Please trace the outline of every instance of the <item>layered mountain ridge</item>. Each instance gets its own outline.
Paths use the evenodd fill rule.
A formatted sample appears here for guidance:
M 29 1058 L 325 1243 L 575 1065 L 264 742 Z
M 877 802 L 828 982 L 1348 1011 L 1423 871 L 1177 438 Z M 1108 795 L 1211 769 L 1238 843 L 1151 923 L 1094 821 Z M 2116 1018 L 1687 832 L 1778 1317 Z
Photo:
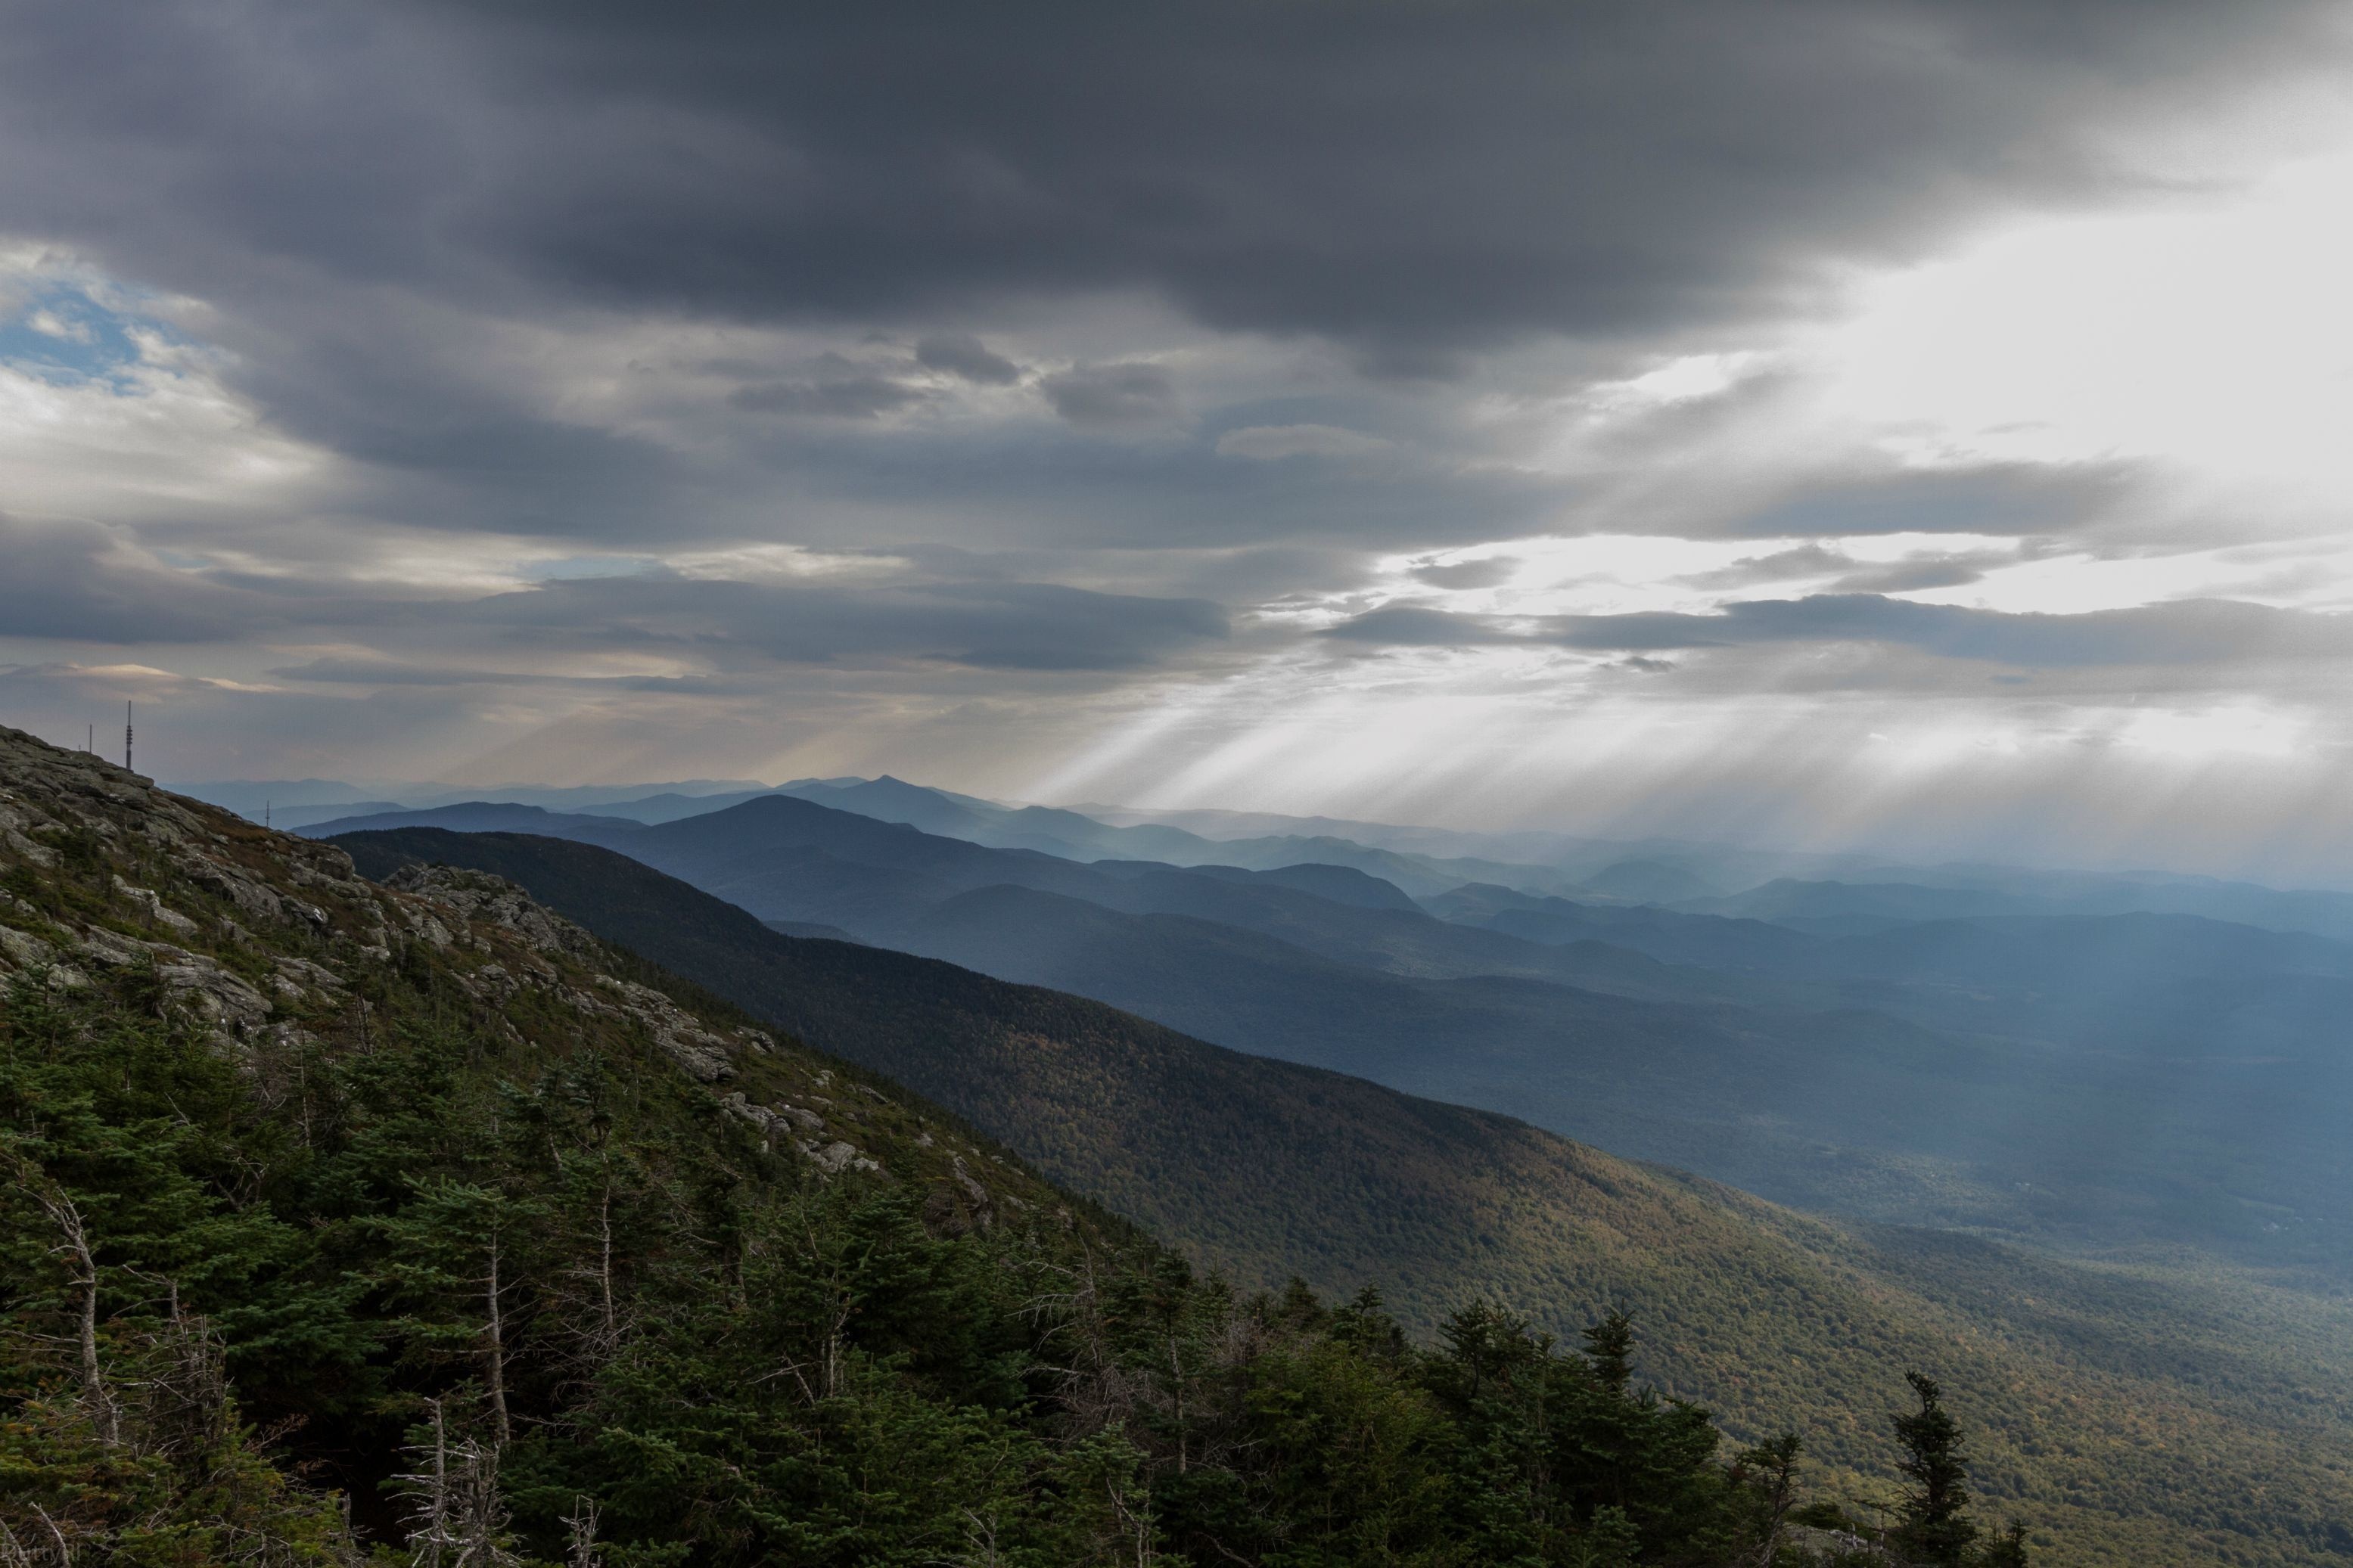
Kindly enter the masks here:
M 2353 1165 L 2338 1129 L 2353 1108 L 2353 1072 L 2334 1023 L 2353 1008 L 2353 947 L 2323 937 L 2169 914 L 1987 915 L 1830 932 L 1655 906 L 1588 904 L 1474 883 L 1419 901 L 1356 868 L 1309 865 L 1268 870 L 1060 857 L 934 834 L 774 793 L 660 825 L 475 805 L 369 821 L 553 835 L 619 849 L 795 932 L 819 929 L 1092 997 L 1225 1046 L 1357 1074 L 1416 1094 L 1503 1110 L 1600 1146 L 1689 1168 L 1777 1200 L 1878 1221 L 1959 1225 L 2073 1247 L 2188 1242 L 2259 1266 L 2342 1273 L 2353 1231 Z

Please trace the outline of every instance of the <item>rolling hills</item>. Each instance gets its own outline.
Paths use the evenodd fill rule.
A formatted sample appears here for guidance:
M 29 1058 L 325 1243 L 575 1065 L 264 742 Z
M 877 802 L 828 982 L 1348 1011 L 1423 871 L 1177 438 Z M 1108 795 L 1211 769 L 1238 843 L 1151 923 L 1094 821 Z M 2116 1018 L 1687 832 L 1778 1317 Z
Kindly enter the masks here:
M 2168 915 L 1974 917 L 1819 936 L 1750 919 L 1553 900 L 1480 884 L 1413 906 L 1395 886 L 1346 868 L 1188 868 L 996 848 L 775 794 L 659 826 L 476 805 L 389 820 L 526 830 L 607 845 L 791 929 L 823 926 L 1012 980 L 1077 992 L 1225 1046 L 1349 1072 L 1420 1095 L 1504 1110 L 1601 1146 L 1679 1165 L 1786 1203 L 1887 1222 L 1961 1225 L 2075 1246 L 2184 1240 L 2263 1266 L 2342 1273 L 2353 1231 L 2353 1153 L 2338 1130 L 2353 1103 L 2353 1072 L 2334 1022 L 2353 996 L 2353 949 L 2316 937 Z
M 1976 863 L 1906 864 L 1871 855 L 1784 852 L 1673 839 L 1608 840 L 1546 831 L 1463 831 L 1341 819 L 1211 810 L 1154 811 L 1091 805 L 1070 808 L 1009 805 L 888 777 L 800 779 L 774 788 L 699 781 L 630 798 L 627 790 L 528 787 L 491 794 L 488 800 L 655 825 L 779 794 L 992 847 L 1029 848 L 1070 859 L 1149 859 L 1185 867 L 1224 864 L 1265 871 L 1300 863 L 1340 864 L 1383 879 L 1428 901 L 1479 883 L 1535 900 L 1574 900 L 1590 910 L 1678 911 L 1763 919 L 1816 933 L 1850 934 L 1915 921 L 2003 914 L 2076 917 L 2136 913 L 2178 914 L 2353 942 L 2353 893 L 2326 889 L 2288 889 L 2162 871 L 2094 872 Z M 300 800 L 280 825 L 345 832 L 360 815 L 392 816 L 460 803 L 466 795 L 442 785 L 425 786 L 405 805 L 366 800 L 366 790 L 314 779 L 275 785 L 280 801 Z M 227 784 L 188 787 L 188 792 L 257 816 L 272 785 Z

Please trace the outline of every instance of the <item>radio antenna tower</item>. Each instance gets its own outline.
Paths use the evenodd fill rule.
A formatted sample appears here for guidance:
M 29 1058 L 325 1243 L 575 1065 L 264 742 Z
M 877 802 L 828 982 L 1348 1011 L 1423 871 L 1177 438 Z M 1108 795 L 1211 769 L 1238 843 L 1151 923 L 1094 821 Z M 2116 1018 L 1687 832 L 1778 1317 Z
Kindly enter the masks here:
M 126 700 L 125 754 L 124 767 L 127 773 L 132 771 L 132 760 L 133 731 L 132 722 L 132 701 Z

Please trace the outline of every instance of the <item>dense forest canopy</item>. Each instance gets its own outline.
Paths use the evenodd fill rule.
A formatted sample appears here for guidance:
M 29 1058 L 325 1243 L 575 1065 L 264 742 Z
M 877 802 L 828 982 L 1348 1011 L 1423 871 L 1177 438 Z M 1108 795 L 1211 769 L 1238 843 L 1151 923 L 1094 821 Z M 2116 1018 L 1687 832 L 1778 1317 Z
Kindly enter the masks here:
M 1734 1448 L 1700 1409 L 1641 1389 L 1630 1366 L 1636 1325 L 1611 1315 L 1567 1347 L 1494 1303 L 1466 1300 L 1430 1344 L 1412 1342 L 1373 1294 L 1335 1304 L 1303 1289 L 1247 1295 L 1035 1175 L 943 1112 L 785 1039 L 473 872 L 426 871 L 395 890 L 357 879 L 341 854 L 194 812 L 101 765 L 14 742 L 1 809 L 8 968 L 0 1010 L 0 1547 L 13 1563 L 331 1562 L 658 1563 L 1744 1563 L 1857 1553 L 1938 1563 L 2015 1562 L 2023 1541 L 1970 1522 L 1959 1443 L 1930 1383 L 1888 1439 L 1914 1477 L 1879 1544 L 1804 1491 L 1800 1439 Z

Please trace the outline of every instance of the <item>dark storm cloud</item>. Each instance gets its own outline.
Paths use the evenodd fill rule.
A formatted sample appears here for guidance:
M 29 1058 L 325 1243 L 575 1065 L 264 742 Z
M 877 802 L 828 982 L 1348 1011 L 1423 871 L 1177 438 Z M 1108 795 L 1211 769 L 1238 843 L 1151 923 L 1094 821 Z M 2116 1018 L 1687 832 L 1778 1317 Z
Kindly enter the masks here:
M 216 642 L 235 639 L 280 616 L 263 596 L 223 586 L 201 577 L 166 570 L 137 558 L 120 558 L 119 542 L 99 526 L 77 523 L 37 525 L 0 516 L 0 634 L 125 646 L 153 642 Z
M 453 668 L 406 664 L 389 659 L 337 658 L 313 659 L 300 665 L 272 668 L 267 673 L 276 678 L 322 684 L 340 685 L 439 687 L 499 683 L 518 678 L 494 671 L 471 668 Z
M 1899 473 L 1841 445 L 1729 479 L 1683 457 L 1787 392 L 1764 369 L 1723 395 L 1677 402 L 1554 468 L 1510 444 L 1588 384 L 1817 305 L 1821 279 L 1932 253 L 1987 217 L 2131 193 L 2110 132 L 2321 52 L 2313 7 L 2294 3 L 1720 0 L 1599 4 L 721 6 L 329 0 L 24 0 L 0 48 L 0 237 L 65 248 L 180 328 L 237 422 L 304 447 L 247 521 L 0 532 L 0 633 L 70 641 L 266 641 L 310 713 L 350 716 L 353 689 L 400 721 L 491 701 L 499 684 L 588 682 L 666 693 L 826 689 L 839 672 L 886 668 L 892 688 L 1059 688 L 1065 676 L 1211 668 L 1284 617 L 1229 618 L 1224 605 L 1321 607 L 1403 555 L 1432 589 L 1494 585 L 1509 562 L 1430 563 L 1436 551 L 1581 529 L 1809 539 L 1905 531 L 2057 534 L 2116 505 L 2124 478 L 2096 469 Z M 2334 637 L 2241 607 L 2127 619 L 2002 617 L 1874 598 L 1978 570 L 1959 555 L 1831 567 L 1843 594 L 1735 605 L 1720 615 L 1504 621 L 1393 605 L 1331 633 L 1356 647 L 1527 644 L 1593 649 L 1640 673 L 1672 648 L 1858 640 L 1976 661 L 2252 657 Z M 782 584 L 640 574 L 466 599 L 448 587 L 548 556 L 548 541 L 638 563 L 782 541 L 860 562 Z M 1804 577 L 1763 543 L 1740 592 Z M 237 504 L 234 452 L 199 478 Z
M 1080 366 L 1045 377 L 1039 385 L 1057 414 L 1074 426 L 1098 427 L 1147 425 L 1166 420 L 1176 412 L 1176 396 L 1174 380 L 1164 367 L 1145 362 Z
M 1724 567 L 1685 576 L 1680 580 L 1697 588 L 1730 589 L 1795 578 L 1820 576 L 1857 570 L 1862 563 L 1842 552 L 1815 542 L 1765 555 L 1741 558 Z
M 2217 665 L 2284 658 L 2341 658 L 2353 650 L 2353 616 L 2215 600 L 2181 601 L 2126 609 L 2069 614 L 2008 614 L 1958 606 L 1926 605 L 1864 595 L 1832 595 L 1791 601 L 1763 601 L 1729 606 L 1725 616 L 1736 625 L 1728 642 L 1872 640 L 1906 646 L 1943 657 L 2021 666 Z M 1580 629 L 1562 628 L 1563 640 L 1607 634 L 1588 625 Z M 1711 617 L 1693 617 L 1694 635 L 1704 635 Z
M 916 359 L 925 368 L 955 375 L 977 384 L 1008 385 L 1019 380 L 1023 371 L 1018 363 L 988 349 L 978 337 L 969 333 L 937 333 L 925 336 L 916 344 Z
M 1839 578 L 1830 588 L 1833 594 L 1898 594 L 1963 585 L 1981 580 L 1988 566 L 2006 563 L 2010 557 L 1969 557 L 1952 556 L 1910 560 L 1863 567 Z
M 759 584 L 664 577 L 555 582 L 530 591 L 414 611 L 411 626 L 473 637 L 485 647 L 522 650 L 613 649 L 666 653 L 731 666 L 748 659 L 793 663 L 911 658 L 1021 671 L 1104 671 L 1145 668 L 1227 637 L 1229 626 L 1223 608 L 1206 601 L 1102 594 L 1045 584 L 973 582 L 877 586 Z
M 254 332 L 315 340 L 323 282 L 368 290 L 348 354 L 314 356 L 305 378 L 356 384 L 317 412 L 380 429 L 385 418 L 343 404 L 421 392 L 372 382 L 365 356 L 389 348 L 379 313 L 404 290 L 502 312 L 551 313 L 568 300 L 733 320 L 915 321 L 1098 289 L 1147 290 L 1216 326 L 1335 337 L 1391 367 L 1459 370 L 1455 352 L 1543 332 L 1612 337 L 1778 310 L 1825 257 L 1887 256 L 1947 235 L 1987 204 L 2094 193 L 2119 181 L 2084 132 L 2116 112 L 2172 102 L 2317 44 L 2305 4 L 1891 2 L 1402 5 L 658 7 L 610 5 L 121 5 L 57 0 L 17 7 L 0 69 L 0 205 L 12 226 L 86 247 L 129 278 L 229 303 Z M 987 382 L 1011 363 L 940 335 L 926 363 Z
M 809 415 L 843 418 L 868 418 L 901 411 L 931 398 L 931 391 L 877 369 L 860 365 L 837 353 L 822 356 L 815 377 L 799 381 L 769 381 L 737 388 L 727 398 L 733 407 L 752 412 Z
M 1501 556 L 1448 563 L 1423 563 L 1411 568 L 1411 574 L 1419 581 L 1440 587 L 1453 590 L 1476 589 L 1495 586 L 1510 579 L 1520 563 L 1514 558 Z
M 1651 613 L 1540 617 L 1526 621 L 1450 614 L 1419 606 L 1385 606 L 1331 627 L 1323 636 L 1350 642 L 1398 647 L 1547 645 L 1590 651 L 1646 652 L 1777 644 L 1875 643 L 1907 647 L 1947 658 L 2031 667 L 2241 665 L 2277 660 L 2340 659 L 2353 655 L 2353 615 L 2290 610 L 2225 600 L 2186 600 L 2134 608 L 2074 614 L 2021 614 L 1923 604 L 1858 593 L 1735 603 L 1715 614 Z
M 322 658 L 268 671 L 274 678 L 326 687 L 351 686 L 375 689 L 421 688 L 444 689 L 491 686 L 554 688 L 599 692 L 626 691 L 691 696 L 750 694 L 762 688 L 741 678 L 698 676 L 597 676 L 413 664 L 386 659 Z
M 1613 332 L 1741 309 L 1739 295 L 1811 258 L 1827 235 L 1874 248 L 1905 242 L 1988 186 L 2078 191 L 2106 173 L 2074 135 L 2082 111 L 2294 44 L 2266 26 L 2301 8 L 2122 4 L 1723 4 L 1349 7 L 1200 4 L 1174 7 L 893 5 L 695 11 L 560 5 L 443 11 L 419 31 L 465 57 L 536 118 L 513 132 L 465 218 L 478 242 L 538 274 L 604 295 L 740 315 L 814 309 L 863 318 L 1011 293 L 1137 287 L 1161 289 L 1213 323 L 1398 345 L 1493 342 L 1529 329 Z
M 1867 563 L 1818 542 L 1763 555 L 1740 559 L 1723 568 L 1688 575 L 1679 580 L 1697 588 L 1736 589 L 1798 578 L 1835 576 L 1829 591 L 1834 594 L 1898 594 L 1965 584 L 1979 580 L 1989 567 L 2013 563 L 2016 557 L 2006 552 L 1981 552 L 1950 554 L 1921 554 L 1886 563 Z
M 1363 614 L 1324 630 L 1320 636 L 1338 640 L 1391 647 L 1471 647 L 1535 640 L 1494 618 L 1445 611 L 1420 605 L 1391 605 Z
M 1801 489 L 1747 507 L 1731 520 L 1729 532 L 1750 537 L 1856 536 L 1911 532 L 1979 533 L 2011 536 L 2061 531 L 2112 507 L 2129 495 L 2137 477 L 2126 468 L 2104 463 L 2055 467 L 2023 464 L 1983 465 L 1898 472 L 1818 475 Z

